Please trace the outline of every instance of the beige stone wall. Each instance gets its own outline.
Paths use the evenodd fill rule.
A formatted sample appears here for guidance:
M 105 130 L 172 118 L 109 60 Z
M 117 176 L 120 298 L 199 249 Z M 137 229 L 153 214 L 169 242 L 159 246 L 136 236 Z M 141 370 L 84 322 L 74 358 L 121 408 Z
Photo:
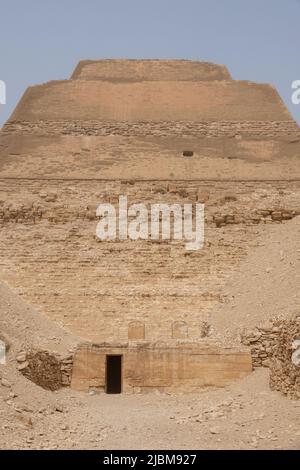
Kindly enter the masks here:
M 186 335 L 187 339 L 196 341 L 204 336 L 211 311 L 225 301 L 224 285 L 257 241 L 257 237 L 265 232 L 270 224 L 283 223 L 300 212 L 300 183 L 258 183 L 186 182 L 80 181 L 22 181 L 9 179 L 0 181 L 0 276 L 31 304 L 56 322 L 81 337 L 95 342 L 110 341 L 128 341 L 129 332 L 134 321 L 144 324 L 144 336 L 147 341 L 168 341 L 179 335 Z M 188 253 L 183 242 L 119 241 L 102 243 L 96 239 L 96 206 L 102 202 L 117 202 L 119 194 L 127 195 L 129 204 L 136 202 L 154 202 L 183 203 L 199 200 L 206 203 L 205 242 L 204 250 Z M 176 322 L 185 322 L 186 328 L 176 328 Z
M 174 121 L 197 121 L 201 122 L 212 121 L 294 121 L 275 89 L 269 85 L 243 81 L 214 81 L 210 82 L 176 81 L 145 81 L 129 83 L 86 80 L 71 80 L 69 81 L 54 81 L 28 88 L 15 110 L 10 120 L 36 122 L 40 120 L 53 121 L 94 120 L 133 123 L 137 121 L 155 122 Z
M 300 315 L 297 319 L 284 322 L 280 325 L 280 330 L 278 334 L 278 338 L 274 346 L 270 366 L 270 385 L 272 389 L 280 391 L 290 397 L 300 399 L 300 364 L 299 360 L 300 354 Z
M 277 390 L 293 398 L 300 398 L 300 365 L 293 361 L 293 355 L 296 351 L 295 341 L 299 341 L 299 354 L 300 352 L 300 317 L 284 320 L 275 320 L 267 325 L 262 325 L 251 331 L 247 331 L 243 334 L 242 343 L 246 346 L 250 347 L 254 367 L 260 367 L 262 366 L 270 368 L 270 385 L 273 390 Z
M 65 123 L 41 122 L 23 126 L 21 123 L 9 125 L 1 135 L 0 156 L 0 176 L 10 178 L 62 179 L 123 180 L 200 180 L 246 180 L 300 180 L 300 140 L 295 134 L 294 123 L 280 124 L 278 129 L 274 122 L 259 126 L 251 123 L 248 128 L 228 125 L 223 131 L 229 133 L 223 137 L 206 137 L 196 133 L 201 126 L 194 124 L 169 128 L 161 123 L 155 125 L 143 125 L 145 136 L 137 135 L 141 131 L 141 126 L 106 124 L 98 129 L 99 123 L 94 127 L 84 123 L 75 124 Z M 221 123 L 214 128 L 202 128 L 203 132 L 219 132 Z M 183 157 L 184 150 L 194 151 L 193 157 Z M 241 138 L 241 133 L 250 131 L 257 135 L 247 135 Z M 106 135 L 97 135 L 103 131 Z
M 271 323 L 264 325 L 259 326 L 253 330 L 248 330 L 243 332 L 241 340 L 243 345 L 250 347 L 254 367 L 270 367 L 272 358 L 274 353 L 274 349 L 278 341 L 279 335 L 284 322 L 280 321 L 279 322 Z
M 206 80 L 230 80 L 231 78 L 227 68 L 224 66 L 211 63 L 186 60 L 126 60 L 111 59 L 95 61 L 89 60 L 79 62 L 72 76 L 72 79 L 83 80 L 101 80 L 128 81 L 151 80 L 168 81 L 172 80 L 176 81 L 189 80 L 193 81 Z
M 249 353 L 230 350 L 221 351 L 214 349 L 197 345 L 178 345 L 172 348 L 160 345 L 155 346 L 139 344 L 135 346 L 121 345 L 117 346 L 99 345 L 82 346 L 76 353 L 74 359 L 71 387 L 76 390 L 87 391 L 92 390 L 105 391 L 106 355 L 115 354 L 122 354 L 122 372 L 123 392 L 140 392 L 157 389 L 163 391 L 192 391 L 204 387 L 221 387 L 248 374 L 252 371 L 251 357 Z
M 148 136 L 165 137 L 170 136 L 179 137 L 183 135 L 191 137 L 206 137 L 210 138 L 223 137 L 247 137 L 251 136 L 260 139 L 279 139 L 283 137 L 291 136 L 300 138 L 299 129 L 296 123 L 292 120 L 278 121 L 214 121 L 210 122 L 180 121 L 121 122 L 103 121 L 99 120 L 95 121 L 88 120 L 82 121 L 73 120 L 63 121 L 39 120 L 35 122 L 25 121 L 10 121 L 5 124 L 3 131 L 5 134 L 16 133 L 16 135 L 46 135 L 97 136 L 109 136 L 116 135 L 130 137 L 141 137 Z
M 29 349 L 31 350 L 21 351 L 17 354 L 16 359 L 18 366 L 18 370 L 27 378 L 36 384 L 45 389 L 53 391 L 61 388 L 62 387 L 70 386 L 73 366 L 73 355 L 65 356 L 64 357 L 45 350 Z

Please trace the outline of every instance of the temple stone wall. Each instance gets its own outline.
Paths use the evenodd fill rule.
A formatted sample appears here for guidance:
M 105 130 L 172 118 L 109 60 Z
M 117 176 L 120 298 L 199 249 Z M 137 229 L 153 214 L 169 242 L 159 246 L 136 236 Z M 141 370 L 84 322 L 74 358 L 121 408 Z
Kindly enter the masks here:
M 136 346 L 130 345 L 118 345 L 114 346 L 96 345 L 83 346 L 75 353 L 71 385 L 72 389 L 84 391 L 105 391 L 106 378 L 106 355 L 122 355 L 122 372 L 123 392 L 131 393 L 150 391 L 154 389 L 163 391 L 186 390 L 191 391 L 196 390 L 200 387 L 222 387 L 233 381 L 248 375 L 252 370 L 251 355 L 246 352 L 235 351 L 230 349 L 221 351 L 197 345 L 178 345 L 172 348 L 160 345 L 155 346 L 141 344 Z

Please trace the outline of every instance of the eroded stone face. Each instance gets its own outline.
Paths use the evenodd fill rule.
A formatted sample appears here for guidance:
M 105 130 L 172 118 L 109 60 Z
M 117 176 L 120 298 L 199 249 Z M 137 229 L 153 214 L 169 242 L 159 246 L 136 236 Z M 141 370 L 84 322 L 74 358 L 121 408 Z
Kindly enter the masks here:
M 18 370 L 26 377 L 37 385 L 45 389 L 53 391 L 59 389 L 64 386 L 70 386 L 73 363 L 73 360 L 72 356 L 65 357 L 61 357 L 48 351 L 42 350 L 29 350 L 20 352 L 19 353 L 16 358 L 18 365 Z
M 270 367 L 270 384 L 272 389 L 280 391 L 289 396 L 295 398 L 300 398 L 300 323 L 300 319 L 297 317 L 293 319 L 281 320 L 274 320 L 270 325 L 262 325 L 254 330 L 245 332 L 242 339 L 244 344 L 250 346 L 252 357 L 254 367 Z
M 128 82 L 133 81 L 199 81 L 222 80 L 231 80 L 229 72 L 225 66 L 211 63 L 185 60 L 122 60 L 110 59 L 112 60 L 88 61 L 81 61 L 76 68 L 71 78 L 79 80 L 99 80 L 122 81 Z
M 3 202 L 0 206 L 0 254 L 2 266 L 1 279 L 21 292 L 24 299 L 55 322 L 65 326 L 74 334 L 93 342 L 114 341 L 127 341 L 133 337 L 142 337 L 142 329 L 134 329 L 130 326 L 140 321 L 144 326 L 145 341 L 171 341 L 173 336 L 172 325 L 178 322 L 187 324 L 181 334 L 191 341 L 197 341 L 204 337 L 203 322 L 209 321 L 209 314 L 224 303 L 228 276 L 234 274 L 257 241 L 257 237 L 278 224 L 285 224 L 300 213 L 300 198 L 299 183 L 273 182 L 255 182 L 241 183 L 204 181 L 172 182 L 146 181 L 142 182 L 94 181 L 47 181 L 41 180 L 23 181 L 20 194 L 20 182 L 9 179 L 0 181 Z M 97 218 L 96 209 L 100 201 L 118 204 L 119 193 L 127 195 L 130 204 L 138 200 L 146 204 L 159 202 L 183 204 L 198 197 L 205 200 L 205 244 L 202 250 L 187 254 L 184 241 L 158 242 L 149 240 L 101 241 L 96 237 Z M 278 199 L 281 207 L 278 211 Z
M 222 387 L 233 381 L 248 375 L 252 370 L 252 362 L 250 353 L 233 350 L 224 350 L 193 344 L 182 344 L 172 347 L 164 345 L 112 345 L 108 346 L 100 345 L 80 346 L 74 357 L 71 387 L 76 390 L 86 391 L 95 390 L 102 392 L 106 391 L 107 383 L 107 357 L 119 355 L 122 359 L 122 366 L 120 374 L 121 386 L 121 391 L 128 392 L 135 392 L 150 391 L 156 389 L 163 391 L 172 391 L 176 390 L 187 391 L 196 390 L 201 387 Z

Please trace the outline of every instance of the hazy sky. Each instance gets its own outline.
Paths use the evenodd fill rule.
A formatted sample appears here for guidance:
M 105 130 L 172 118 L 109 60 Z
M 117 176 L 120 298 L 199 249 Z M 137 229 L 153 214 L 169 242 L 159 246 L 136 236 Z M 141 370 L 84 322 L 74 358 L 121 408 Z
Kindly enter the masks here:
M 233 78 L 273 83 L 295 117 L 300 124 L 300 105 L 293 105 L 291 101 L 291 82 L 300 79 L 300 0 L 84 0 L 0 0 L 0 79 L 7 83 L 7 105 L 0 105 L 0 126 L 8 118 L 27 86 L 51 80 L 68 78 L 78 61 L 82 59 L 117 58 L 179 58 L 210 61 L 227 65 Z

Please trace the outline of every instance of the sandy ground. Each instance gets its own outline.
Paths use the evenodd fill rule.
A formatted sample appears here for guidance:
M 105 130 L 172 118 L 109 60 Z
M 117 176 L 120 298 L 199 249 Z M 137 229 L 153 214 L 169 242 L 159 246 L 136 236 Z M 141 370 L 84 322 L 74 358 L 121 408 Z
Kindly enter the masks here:
M 146 395 L 92 395 L 79 393 L 65 389 L 58 392 L 48 392 L 19 377 L 13 382 L 6 383 L 0 387 L 0 449 L 175 449 L 300 449 L 300 402 L 289 400 L 278 393 L 269 391 L 267 370 L 257 370 L 247 378 L 224 389 L 204 391 L 197 394 L 175 395 L 152 392 Z

